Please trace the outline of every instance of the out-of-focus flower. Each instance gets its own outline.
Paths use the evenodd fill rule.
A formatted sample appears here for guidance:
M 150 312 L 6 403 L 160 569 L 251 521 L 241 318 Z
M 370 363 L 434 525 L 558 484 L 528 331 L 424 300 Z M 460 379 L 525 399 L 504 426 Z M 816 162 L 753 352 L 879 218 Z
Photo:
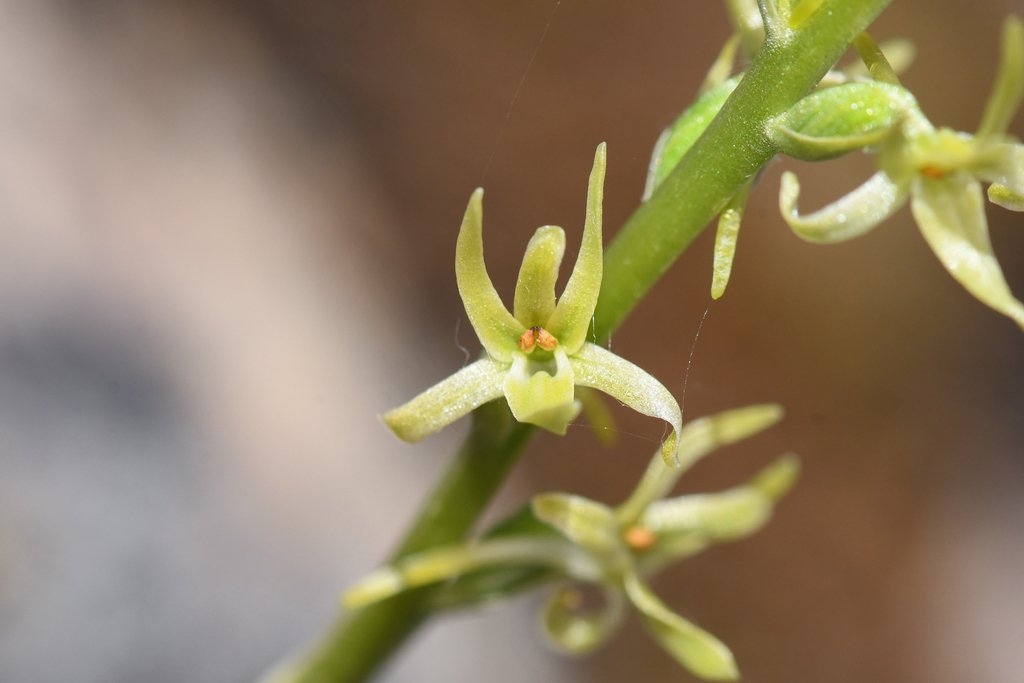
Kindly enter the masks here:
M 650 633 L 674 658 L 696 675 L 709 680 L 731 680 L 739 676 L 731 651 L 713 636 L 669 609 L 651 590 L 644 578 L 670 563 L 698 553 L 712 544 L 749 536 L 767 522 L 776 501 L 789 490 L 798 472 L 797 458 L 785 455 L 744 485 L 719 493 L 665 498 L 683 472 L 712 450 L 745 438 L 775 423 L 783 413 L 777 405 L 758 405 L 690 422 L 679 435 L 679 467 L 669 467 L 656 452 L 636 489 L 624 503 L 614 508 L 582 497 L 563 493 L 540 494 L 533 498 L 530 506 L 540 531 L 507 534 L 467 544 L 426 551 L 371 573 L 347 591 L 342 601 L 352 610 L 416 587 L 471 575 L 476 571 L 540 566 L 560 578 L 597 585 L 605 599 L 600 609 L 585 609 L 580 593 L 569 584 L 558 588 L 547 605 L 543 626 L 554 645 L 571 653 L 585 653 L 607 640 L 622 621 L 627 603 L 637 610 Z
M 1024 93 L 1024 26 L 1018 18 L 1010 18 L 1004 26 L 1001 67 L 981 125 L 975 135 L 934 127 L 920 111 L 912 97 L 898 86 L 871 84 L 877 90 L 888 87 L 893 103 L 905 102 L 898 120 L 879 143 L 879 171 L 860 187 L 831 204 L 809 215 L 800 215 L 796 208 L 800 188 L 794 173 L 783 174 L 780 192 L 780 207 L 784 218 L 799 236 L 813 242 L 835 242 L 861 235 L 885 220 L 909 200 L 914 217 L 924 237 L 949 273 L 980 301 L 1024 326 L 1024 305 L 1013 296 L 993 252 L 989 237 L 981 183 L 989 183 L 988 196 L 991 201 L 1013 211 L 1024 211 L 1024 147 L 1005 133 Z M 810 151 L 819 141 L 801 129 L 802 144 Z M 835 108 L 823 121 L 842 120 Z M 839 91 L 843 86 L 821 92 Z

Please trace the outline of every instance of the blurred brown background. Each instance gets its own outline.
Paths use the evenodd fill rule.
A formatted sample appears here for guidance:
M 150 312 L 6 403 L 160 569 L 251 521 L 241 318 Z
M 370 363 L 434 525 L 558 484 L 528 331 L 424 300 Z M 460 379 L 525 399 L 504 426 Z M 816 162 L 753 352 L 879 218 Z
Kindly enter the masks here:
M 587 171 L 597 142 L 610 143 L 605 227 L 608 240 L 637 204 L 653 139 L 689 101 L 729 28 L 717 3 L 540 2 L 153 2 L 4 0 L 0 49 L 0 681 L 249 681 L 315 637 L 334 615 L 339 591 L 382 558 L 440 470 L 465 423 L 413 448 L 394 441 L 374 417 L 459 367 L 476 348 L 451 276 L 455 233 L 470 190 L 486 185 L 486 258 L 499 291 L 510 295 L 522 249 L 537 225 L 563 224 L 572 250 L 581 229 Z M 765 400 L 782 402 L 789 413 L 781 427 L 708 460 L 683 484 L 688 491 L 728 487 L 786 449 L 803 456 L 804 477 L 765 531 L 744 543 L 719 547 L 658 577 L 656 587 L 669 603 L 731 645 L 747 681 L 952 683 L 967 680 L 1013 683 L 1024 670 L 1024 364 L 1021 331 L 968 296 L 941 268 L 905 212 L 852 244 L 827 247 L 802 244 L 777 217 L 778 162 L 767 169 L 746 216 L 730 291 L 711 308 L 695 350 L 694 333 L 709 302 L 711 234 L 700 239 L 614 337 L 614 350 L 648 368 L 680 395 L 690 350 L 694 351 L 684 406 L 691 417 Z M 536 596 L 497 611 L 434 622 L 382 677 L 387 681 L 538 681 L 690 680 L 634 623 L 594 657 L 573 662 L 548 651 L 535 628 Z M 971 131 L 979 120 L 996 65 L 1000 19 L 1018 4 L 897 0 L 872 30 L 875 38 L 908 37 L 919 53 L 905 79 L 935 123 Z M 613 502 L 631 489 L 663 427 L 621 411 L 619 444 L 607 451 L 581 426 L 564 441 L 539 434 L 493 514 L 514 508 L 533 490 L 568 489 Z M 1020 214 L 990 211 L 993 243 L 1014 292 L 1024 297 L 1024 236 Z M 847 191 L 870 171 L 862 158 L 802 170 L 808 208 Z

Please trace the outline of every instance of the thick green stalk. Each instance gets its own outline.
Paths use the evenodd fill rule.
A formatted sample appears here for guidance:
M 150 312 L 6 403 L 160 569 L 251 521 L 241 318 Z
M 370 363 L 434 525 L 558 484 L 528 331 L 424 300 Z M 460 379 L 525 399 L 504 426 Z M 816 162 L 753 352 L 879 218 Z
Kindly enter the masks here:
M 768 40 L 744 78 L 710 127 L 658 189 L 632 216 L 606 251 L 604 277 L 595 323 L 598 339 L 605 339 L 619 325 L 664 272 L 737 191 L 767 163 L 776 152 L 764 133 L 767 120 L 791 106 L 809 91 L 890 0 L 827 0 L 789 39 Z M 470 435 L 393 558 L 461 540 L 487 504 L 518 457 L 532 429 L 511 423 L 505 405 L 499 401 L 477 411 Z M 307 660 L 269 680 L 293 683 L 353 683 L 368 679 L 426 617 L 431 588 L 401 594 L 342 618 Z
M 696 236 L 721 211 L 732 196 L 778 152 L 767 138 L 765 123 L 807 94 L 847 49 L 850 42 L 865 29 L 890 0 L 835 0 L 827 2 L 787 39 L 770 38 L 757 55 L 747 73 L 710 126 L 654 194 L 636 210 L 605 252 L 604 278 L 595 317 L 597 339 L 606 340 Z
M 532 427 L 514 422 L 504 402 L 497 401 L 486 405 L 474 412 L 471 432 L 394 555 L 395 558 L 457 541 L 465 535 L 491 499 L 516 461 L 532 431 Z M 284 671 L 270 678 L 268 683 L 339 683 L 366 680 L 428 615 L 425 606 L 425 599 L 433 589 L 427 588 L 405 593 L 344 616 L 338 621 L 320 646 L 294 671 Z

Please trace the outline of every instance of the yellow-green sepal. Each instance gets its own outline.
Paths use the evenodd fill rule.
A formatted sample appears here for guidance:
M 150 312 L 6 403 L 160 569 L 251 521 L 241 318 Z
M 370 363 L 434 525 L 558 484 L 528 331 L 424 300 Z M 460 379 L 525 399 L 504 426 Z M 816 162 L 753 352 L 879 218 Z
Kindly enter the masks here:
M 423 392 L 405 404 L 384 414 L 380 417 L 396 436 L 405 442 L 416 442 L 463 417 L 477 407 L 502 396 L 502 385 L 507 373 L 507 366 L 488 358 L 482 358 L 459 371 Z
M 571 355 L 583 344 L 587 337 L 596 305 L 603 275 L 603 255 L 602 232 L 604 180 L 607 160 L 605 143 L 601 143 L 597 148 L 589 181 L 585 222 L 581 246 L 575 265 L 552 315 L 548 321 L 547 328 L 558 340 L 559 344 Z
M 629 498 L 615 510 L 621 525 L 633 524 L 647 507 L 670 492 L 681 476 L 706 455 L 717 449 L 745 439 L 772 426 L 782 419 L 785 411 L 777 404 L 757 404 L 693 420 L 687 423 L 679 435 L 678 465 L 669 466 L 657 452 L 651 459 L 645 473 Z
M 662 453 L 666 463 L 672 464 L 676 463 L 677 438 L 682 426 L 682 417 L 679 405 L 667 388 L 651 375 L 632 363 L 594 344 L 586 342 L 571 359 L 576 384 L 597 389 L 615 398 L 640 413 L 666 421 L 672 430 L 663 443 Z
M 739 678 L 739 672 L 733 656 L 728 647 L 714 636 L 671 611 L 634 572 L 625 576 L 624 585 L 628 598 L 641 614 L 645 625 L 661 646 L 693 674 L 707 680 L 735 680 Z
M 879 171 L 857 188 L 834 202 L 810 214 L 800 214 L 797 207 L 800 189 L 796 175 L 787 171 L 781 176 L 779 204 L 782 217 L 800 238 L 814 243 L 829 243 L 847 240 L 863 234 L 874 228 L 900 208 L 906 200 L 907 190 L 901 185 L 896 183 L 883 171 Z
M 510 313 L 502 302 L 487 272 L 483 252 L 482 229 L 482 206 L 483 188 L 478 188 L 471 196 L 462 223 L 456 245 L 456 277 L 458 289 L 469 319 L 483 347 L 492 358 L 508 362 L 517 349 L 517 342 L 525 327 Z
M 545 325 L 555 309 L 556 302 L 555 287 L 565 247 L 565 235 L 563 230 L 556 226 L 543 226 L 536 231 L 527 246 L 520 269 L 514 296 L 513 315 L 524 327 L 541 326 Z
M 1012 295 L 992 248 L 989 236 L 980 183 L 966 173 L 955 173 L 940 179 L 920 178 L 916 182 L 910 207 L 923 235 L 948 272 L 978 300 L 1012 319 L 1024 329 L 1024 305 Z
M 607 556 L 620 550 L 622 545 L 619 535 L 618 525 L 613 511 L 607 506 L 584 497 L 562 493 L 547 493 L 534 496 L 531 501 L 531 508 L 536 518 L 558 531 L 574 543 L 600 556 Z

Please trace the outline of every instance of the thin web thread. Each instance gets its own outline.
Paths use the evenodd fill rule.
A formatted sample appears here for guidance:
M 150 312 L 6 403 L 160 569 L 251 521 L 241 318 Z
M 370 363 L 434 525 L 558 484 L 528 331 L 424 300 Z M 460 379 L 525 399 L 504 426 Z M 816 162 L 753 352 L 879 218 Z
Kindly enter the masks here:
M 553 22 L 556 13 L 561 4 L 561 0 L 556 0 L 549 14 L 543 30 L 511 99 L 490 154 L 481 176 L 479 185 L 483 185 L 504 137 L 512 111 L 519 98 L 532 66 L 539 53 Z
M 692 343 L 683 380 L 682 394 L 680 400 L 680 405 L 681 419 L 685 414 L 685 403 L 688 381 L 693 364 L 696 347 L 705 322 L 708 317 L 710 310 L 710 303 L 705 310 L 700 320 Z

